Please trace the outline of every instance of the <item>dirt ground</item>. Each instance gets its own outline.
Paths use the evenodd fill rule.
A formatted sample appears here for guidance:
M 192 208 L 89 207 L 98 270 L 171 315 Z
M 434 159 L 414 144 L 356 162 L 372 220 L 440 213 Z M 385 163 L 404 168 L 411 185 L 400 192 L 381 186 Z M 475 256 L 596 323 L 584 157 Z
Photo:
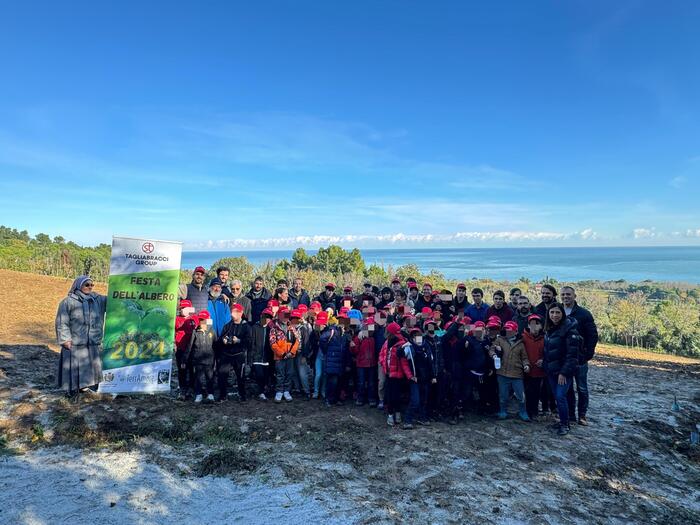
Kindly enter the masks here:
M 577 426 L 563 439 L 548 428 L 551 421 L 529 423 L 470 416 L 454 427 L 439 423 L 409 431 L 388 427 L 379 410 L 350 405 L 328 408 L 319 402 L 298 400 L 282 405 L 252 401 L 197 406 L 165 396 L 67 398 L 54 389 L 56 354 L 48 345 L 55 308 L 70 284 L 61 280 L 0 271 L 0 282 L 27 278 L 40 284 L 31 318 L 0 332 L 0 523 L 189 523 L 234 522 L 393 523 L 422 521 L 432 523 L 699 523 L 700 509 L 700 449 L 689 444 L 690 433 L 700 421 L 700 361 L 603 347 L 590 366 L 590 427 Z M 673 410 L 674 393 L 680 409 Z M 29 323 L 35 330 L 22 331 Z

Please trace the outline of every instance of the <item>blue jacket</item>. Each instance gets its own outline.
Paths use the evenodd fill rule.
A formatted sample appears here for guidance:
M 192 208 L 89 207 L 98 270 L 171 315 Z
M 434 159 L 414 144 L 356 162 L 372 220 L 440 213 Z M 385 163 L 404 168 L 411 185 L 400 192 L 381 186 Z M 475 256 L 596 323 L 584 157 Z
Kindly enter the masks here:
M 221 336 L 224 327 L 231 319 L 230 307 L 220 297 L 215 300 L 209 299 L 207 309 L 213 322 L 212 328 L 215 334 L 217 339 Z
M 488 303 L 482 302 L 481 308 L 477 308 L 475 304 L 471 304 L 465 308 L 465 315 L 471 318 L 472 322 L 481 321 L 486 322 L 486 314 L 489 307 Z
M 306 290 L 302 289 L 298 297 L 293 289 L 289 289 L 289 296 L 291 303 L 293 309 L 299 308 L 297 307 L 302 304 L 309 307 L 311 302 L 310 297 Z
M 346 366 L 349 362 L 349 349 L 347 345 L 347 340 L 343 335 L 341 329 L 336 325 L 332 325 L 325 328 L 320 335 L 319 346 L 324 356 L 325 372 L 328 374 L 340 374 L 344 372 Z

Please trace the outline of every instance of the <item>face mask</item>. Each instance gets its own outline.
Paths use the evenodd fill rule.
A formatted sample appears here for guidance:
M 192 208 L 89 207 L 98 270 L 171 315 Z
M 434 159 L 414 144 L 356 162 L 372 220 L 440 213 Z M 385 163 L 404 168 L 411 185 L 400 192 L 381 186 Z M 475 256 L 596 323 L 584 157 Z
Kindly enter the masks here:
M 431 336 L 432 335 L 435 333 L 435 330 L 433 329 L 429 329 L 428 332 Z
M 422 345 L 423 340 L 422 336 L 418 336 L 416 337 L 415 338 L 415 343 L 418 345 Z

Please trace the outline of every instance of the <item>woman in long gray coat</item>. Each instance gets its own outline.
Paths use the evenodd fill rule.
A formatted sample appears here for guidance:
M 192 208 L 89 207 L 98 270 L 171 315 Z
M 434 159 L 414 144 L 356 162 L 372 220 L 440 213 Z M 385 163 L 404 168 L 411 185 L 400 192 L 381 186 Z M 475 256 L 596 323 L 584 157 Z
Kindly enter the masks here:
M 73 283 L 67 296 L 59 305 L 55 324 L 58 343 L 61 347 L 57 378 L 58 386 L 71 393 L 87 390 L 100 382 L 102 370 L 100 357 L 103 334 L 106 297 L 93 292 L 93 281 L 87 276 L 79 276 Z

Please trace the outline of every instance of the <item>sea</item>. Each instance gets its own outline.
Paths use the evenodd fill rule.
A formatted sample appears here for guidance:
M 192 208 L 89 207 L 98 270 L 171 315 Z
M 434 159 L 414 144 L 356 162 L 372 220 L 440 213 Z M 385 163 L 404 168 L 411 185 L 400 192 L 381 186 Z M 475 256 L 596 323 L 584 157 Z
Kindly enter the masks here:
M 360 250 L 366 263 L 395 268 L 407 264 L 415 264 L 423 274 L 434 269 L 450 279 L 467 280 L 474 278 L 514 281 L 522 277 L 536 281 L 547 278 L 570 282 L 589 280 L 638 282 L 643 280 L 682 282 L 700 284 L 700 247 L 568 247 L 564 248 L 470 248 L 368 249 Z M 198 265 L 209 267 L 217 260 L 226 257 L 246 256 L 253 265 L 290 258 L 294 250 L 233 251 L 183 251 L 182 267 L 191 269 Z M 317 250 L 309 249 L 306 253 L 313 254 Z

